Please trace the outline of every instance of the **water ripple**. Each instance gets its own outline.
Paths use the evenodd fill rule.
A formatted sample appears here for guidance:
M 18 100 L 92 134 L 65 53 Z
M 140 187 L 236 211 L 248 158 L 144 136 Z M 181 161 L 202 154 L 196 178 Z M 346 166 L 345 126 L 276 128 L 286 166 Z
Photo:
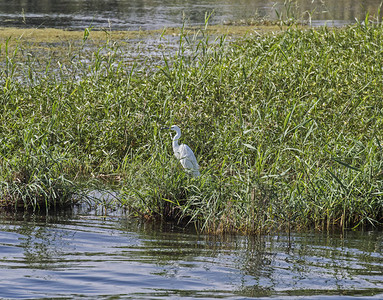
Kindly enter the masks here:
M 307 296 L 333 299 L 355 296 L 373 299 L 383 294 L 383 267 L 382 244 L 383 236 L 381 232 L 364 233 L 360 232 L 349 233 L 345 236 L 314 234 L 297 234 L 292 236 L 290 242 L 287 236 L 279 235 L 256 238 L 237 236 L 224 237 L 199 235 L 192 231 L 172 227 L 161 230 L 150 224 L 123 217 L 105 218 L 94 216 L 82 215 L 62 220 L 25 220 L 3 219 L 0 223 L 0 297 L 4 298 L 103 297 L 107 298 L 111 296 L 137 299 L 142 298 L 173 299 L 184 298 L 218 298 L 233 299 L 263 297 L 277 297 L 283 299 L 294 299 Z

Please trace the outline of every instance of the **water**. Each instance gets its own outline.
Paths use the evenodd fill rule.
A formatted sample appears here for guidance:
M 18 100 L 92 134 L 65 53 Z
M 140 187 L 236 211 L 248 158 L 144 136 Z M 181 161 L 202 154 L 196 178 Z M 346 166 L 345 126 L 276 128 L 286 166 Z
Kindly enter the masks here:
M 347 232 L 343 234 L 309 233 L 293 234 L 290 240 L 284 233 L 259 237 L 229 236 L 211 236 L 199 234 L 191 228 L 187 229 L 172 225 L 159 225 L 134 219 L 119 212 L 107 217 L 98 216 L 93 211 L 80 210 L 63 216 L 50 217 L 2 215 L 0 219 L 0 299 L 26 298 L 139 299 L 250 299 L 254 298 L 305 299 L 383 299 L 383 232 Z
M 195 0 L 191 1 L 185 0 L 97 0 L 90 1 L 85 0 L 40 0 L 18 1 L 0 0 L 0 18 L 1 26 L 31 27 L 47 27 L 77 29 L 83 29 L 90 26 L 109 28 L 116 30 L 159 29 L 166 27 L 180 27 L 185 13 L 189 25 L 198 25 L 204 23 L 205 13 L 215 11 L 211 20 L 211 24 L 221 24 L 227 22 L 250 18 L 257 16 L 277 19 L 277 12 L 284 14 L 288 11 L 298 17 L 311 18 L 312 25 L 322 25 L 326 23 L 332 25 L 341 25 L 355 22 L 355 19 L 363 20 L 367 12 L 373 15 L 377 13 L 381 0 L 366 0 L 362 1 L 348 0 L 303 0 L 291 1 L 297 4 L 284 5 L 285 0 Z

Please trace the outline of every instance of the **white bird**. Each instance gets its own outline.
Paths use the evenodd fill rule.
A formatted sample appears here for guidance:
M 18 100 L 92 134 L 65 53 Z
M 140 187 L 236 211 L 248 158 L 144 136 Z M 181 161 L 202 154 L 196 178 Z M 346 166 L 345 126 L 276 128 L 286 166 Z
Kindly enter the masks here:
M 175 157 L 179 160 L 184 169 L 194 177 L 196 177 L 200 176 L 199 167 L 195 156 L 193 152 L 188 145 L 184 144 L 179 144 L 178 141 L 180 139 L 181 135 L 181 131 L 179 127 L 175 125 L 172 125 L 169 129 L 169 127 L 162 128 L 164 129 L 168 129 L 176 131 L 176 135 L 173 138 L 173 140 L 172 145 Z

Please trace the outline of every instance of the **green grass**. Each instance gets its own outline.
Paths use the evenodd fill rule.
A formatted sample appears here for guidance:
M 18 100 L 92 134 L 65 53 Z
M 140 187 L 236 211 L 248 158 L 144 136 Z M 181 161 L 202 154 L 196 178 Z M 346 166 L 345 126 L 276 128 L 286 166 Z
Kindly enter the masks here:
M 80 51 L 67 50 L 71 59 L 64 64 L 48 66 L 47 59 L 28 54 L 28 48 L 19 47 L 16 53 L 7 51 L 5 42 L 1 49 L 1 107 L 0 154 L 2 161 L 0 177 L 2 199 L 18 199 L 26 203 L 46 202 L 51 206 L 79 191 L 80 178 L 114 178 L 112 187 L 120 192 L 120 203 L 139 215 L 193 223 L 202 230 L 209 232 L 239 232 L 252 233 L 283 229 L 315 229 L 348 228 L 381 223 L 383 216 L 383 165 L 382 153 L 383 111 L 382 92 L 383 26 L 366 23 L 339 29 L 330 28 L 302 29 L 291 25 L 281 33 L 247 37 L 228 43 L 224 36 L 210 37 L 204 30 L 189 34 L 182 29 L 178 50 L 174 53 L 165 51 L 160 64 L 153 64 L 140 58 L 131 59 L 118 44 L 109 42 L 86 58 Z M 193 149 L 201 166 L 202 176 L 196 179 L 187 176 L 172 154 L 170 135 L 159 128 L 165 125 L 178 124 L 182 130 L 182 140 Z

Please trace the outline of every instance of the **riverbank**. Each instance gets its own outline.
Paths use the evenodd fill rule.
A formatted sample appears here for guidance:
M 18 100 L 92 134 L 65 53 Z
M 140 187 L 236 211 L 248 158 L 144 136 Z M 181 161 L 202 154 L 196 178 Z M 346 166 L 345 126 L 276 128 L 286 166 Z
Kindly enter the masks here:
M 193 222 L 202 230 L 209 232 L 241 232 L 252 233 L 276 230 L 315 228 L 319 229 L 346 228 L 379 224 L 383 221 L 382 131 L 382 69 L 379 65 L 383 51 L 380 41 L 383 35 L 382 25 L 359 24 L 340 29 L 328 28 L 302 29 L 292 25 L 277 34 L 252 34 L 229 42 L 227 35 L 215 34 L 213 38 L 206 30 L 189 31 L 184 28 L 169 35 L 158 33 L 156 46 L 143 51 L 137 43 L 131 43 L 137 51 L 132 54 L 118 36 L 114 37 L 105 32 L 86 31 L 81 33 L 68 32 L 68 37 L 61 36 L 53 30 L 51 36 L 45 33 L 48 52 L 34 51 L 31 47 L 42 42 L 30 32 L 21 35 L 37 41 L 18 44 L 5 37 L 1 43 L 1 144 L 0 197 L 7 205 L 49 209 L 70 204 L 74 196 L 91 184 L 98 185 L 105 181 L 121 194 L 116 204 L 128 207 L 134 214 L 177 221 Z M 173 156 L 170 136 L 159 129 L 165 125 L 177 124 L 182 128 L 183 141 L 193 149 L 201 166 L 201 177 L 194 179 L 187 176 Z M 50 39 L 66 40 L 63 52 L 55 52 L 63 45 Z M 163 45 L 173 37 L 171 50 Z M 90 39 L 100 37 L 94 48 Z
M 6 39 L 10 37 L 31 42 L 54 42 L 80 40 L 84 37 L 84 31 L 67 30 L 52 28 L 26 28 L 4 27 L 0 27 L 0 39 Z M 261 33 L 276 31 L 281 30 L 280 26 L 277 26 L 277 22 L 264 24 L 260 23 L 252 23 L 249 25 L 245 22 L 242 24 L 218 25 L 210 25 L 206 28 L 206 32 L 210 34 L 224 35 L 233 35 L 240 36 L 257 31 Z M 133 39 L 152 35 L 157 36 L 163 33 L 171 35 L 180 35 L 182 28 L 170 28 L 168 27 L 160 30 L 119 31 L 111 30 L 97 30 L 97 28 L 93 28 L 90 39 L 105 41 L 105 36 L 107 35 L 114 40 Z M 205 28 L 203 27 L 187 27 L 186 30 L 189 34 Z
M 0 42 L 4 43 L 8 40 L 8 44 L 14 46 L 24 42 L 31 50 L 35 47 L 40 50 L 49 47 L 59 51 L 67 51 L 66 47 L 70 45 L 74 46 L 81 45 L 86 39 L 88 47 L 94 47 L 93 51 L 102 46 L 109 41 L 124 43 L 125 42 L 149 39 L 153 39 L 157 40 L 160 36 L 167 37 L 173 37 L 180 36 L 182 30 L 182 34 L 190 36 L 197 34 L 202 30 L 211 36 L 217 36 L 224 35 L 230 38 L 242 37 L 248 35 L 259 35 L 272 32 L 279 32 L 284 28 L 270 22 L 264 24 L 260 22 L 259 23 L 250 25 L 246 24 L 218 25 L 211 25 L 205 28 L 203 27 L 165 28 L 158 30 L 118 31 L 92 28 L 82 31 L 67 30 L 52 28 L 26 28 L 0 27 Z
M 115 31 L 103 29 L 89 28 L 84 31 L 65 30 L 52 28 L 22 28 L 0 27 L 0 43 L 3 51 L 0 51 L 3 60 L 10 54 L 22 64 L 27 64 L 37 73 L 44 73 L 48 69 L 53 72 L 62 65 L 71 65 L 74 59 L 85 61 L 92 61 L 95 55 L 104 54 L 98 51 L 106 51 L 113 54 L 115 60 L 123 61 L 128 64 L 148 64 L 147 68 L 152 68 L 163 61 L 163 52 L 167 57 L 172 57 L 179 47 L 180 35 L 194 41 L 202 32 L 213 40 L 219 36 L 224 36 L 228 42 L 241 37 L 279 32 L 285 28 L 283 24 L 279 25 L 266 21 L 258 21 L 258 23 L 250 25 L 244 24 L 221 25 L 193 27 L 165 28 L 159 30 Z M 33 64 L 31 60 L 38 62 Z

